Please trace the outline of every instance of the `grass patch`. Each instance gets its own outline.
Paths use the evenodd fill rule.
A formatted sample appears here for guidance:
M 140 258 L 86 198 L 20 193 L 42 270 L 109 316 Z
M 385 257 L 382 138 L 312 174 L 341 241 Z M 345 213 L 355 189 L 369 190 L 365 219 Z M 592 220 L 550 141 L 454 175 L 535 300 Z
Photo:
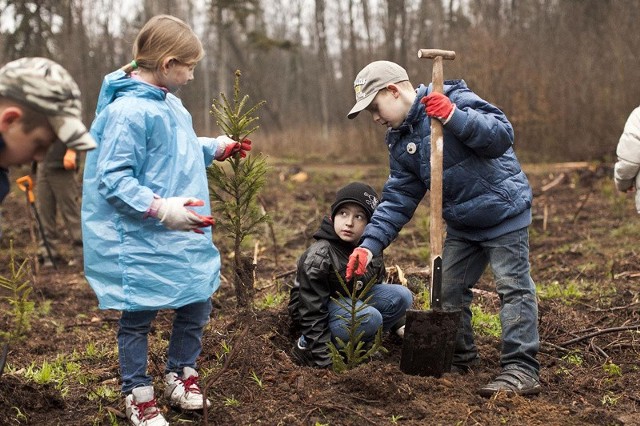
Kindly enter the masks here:
M 472 325 L 473 329 L 476 334 L 497 337 L 501 337 L 501 322 L 498 314 L 494 314 L 488 313 L 482 310 L 481 306 L 474 304 L 471 305 L 472 317 Z
M 569 281 L 565 283 L 561 283 L 558 281 L 554 281 L 548 284 L 536 284 L 536 291 L 540 299 L 558 299 L 564 301 L 569 304 L 579 298 L 583 297 L 584 295 L 580 288 L 581 287 L 576 281 Z

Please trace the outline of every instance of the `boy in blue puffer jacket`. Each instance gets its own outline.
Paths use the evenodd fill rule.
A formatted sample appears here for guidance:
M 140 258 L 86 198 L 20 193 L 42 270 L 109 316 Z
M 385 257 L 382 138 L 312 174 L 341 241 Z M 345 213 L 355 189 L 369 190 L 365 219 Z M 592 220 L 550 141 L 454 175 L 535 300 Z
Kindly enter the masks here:
M 447 226 L 443 255 L 443 307 L 450 309 L 461 309 L 463 313 L 456 343 L 452 371 L 464 373 L 479 362 L 478 351 L 473 338 L 470 306 L 473 296 L 472 289 L 489 264 L 492 268 L 501 302 L 500 318 L 502 326 L 501 374 L 479 390 L 479 395 L 490 396 L 499 391 L 528 395 L 540 393 L 539 364 L 536 358 L 539 347 L 537 304 L 535 286 L 530 276 L 528 230 L 531 220 L 532 191 L 512 148 L 514 137 L 512 126 L 502 111 L 479 97 L 469 89 L 463 80 L 445 81 L 444 94 L 433 93 L 431 86 L 413 87 L 405 70 L 397 64 L 387 61 L 375 61 L 363 68 L 354 81 L 356 103 L 348 114 L 350 120 L 364 110 L 369 111 L 375 122 L 387 126 L 386 141 L 390 159 L 390 173 L 382 193 L 382 200 L 366 228 L 360 244 L 350 256 L 345 279 L 362 274 L 368 262 L 356 261 L 364 259 L 368 261 L 389 245 L 413 215 L 417 206 L 430 187 L 430 119 L 442 121 L 444 137 L 443 174 L 443 216 Z

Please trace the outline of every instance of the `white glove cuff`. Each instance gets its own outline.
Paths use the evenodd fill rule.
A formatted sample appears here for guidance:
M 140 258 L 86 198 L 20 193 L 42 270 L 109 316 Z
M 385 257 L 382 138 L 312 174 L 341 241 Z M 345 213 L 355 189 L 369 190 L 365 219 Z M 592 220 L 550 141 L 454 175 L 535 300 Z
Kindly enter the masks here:
M 449 122 L 453 115 L 456 109 L 455 103 L 450 113 L 447 117 L 442 123 L 444 125 L 445 125 Z

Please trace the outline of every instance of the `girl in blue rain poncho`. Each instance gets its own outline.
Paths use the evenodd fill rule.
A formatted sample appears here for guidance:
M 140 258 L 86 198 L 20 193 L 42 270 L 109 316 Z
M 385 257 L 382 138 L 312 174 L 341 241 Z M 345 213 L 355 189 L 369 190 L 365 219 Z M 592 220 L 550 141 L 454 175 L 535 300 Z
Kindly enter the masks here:
M 147 373 L 148 331 L 159 309 L 175 309 L 175 317 L 167 354 L 165 396 L 170 404 L 186 409 L 201 409 L 205 403 L 197 385 L 196 359 L 200 353 L 202 332 L 211 312 L 211 296 L 219 286 L 220 256 L 212 241 L 210 208 L 206 168 L 213 159 L 222 161 L 236 153 L 243 156 L 251 148 L 250 141 L 236 142 L 225 136 L 213 138 L 195 136 L 190 115 L 173 92 L 193 79 L 193 70 L 204 54 L 201 43 L 188 25 L 174 16 L 161 15 L 153 18 L 142 28 L 134 44 L 132 63 L 106 76 L 101 89 L 91 133 L 98 142 L 98 148 L 87 156 L 83 182 L 82 214 L 85 274 L 99 301 L 99 308 L 122 310 L 118 334 L 119 358 L 127 416 L 133 424 L 165 425 L 165 421 L 155 403 L 152 379 Z

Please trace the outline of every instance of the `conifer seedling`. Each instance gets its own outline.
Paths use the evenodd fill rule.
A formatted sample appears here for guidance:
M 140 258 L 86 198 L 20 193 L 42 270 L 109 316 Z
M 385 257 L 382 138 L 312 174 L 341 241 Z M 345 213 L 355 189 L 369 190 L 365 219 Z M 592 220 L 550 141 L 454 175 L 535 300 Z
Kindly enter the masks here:
M 212 164 L 207 170 L 211 199 L 216 221 L 216 229 L 225 233 L 233 242 L 233 280 L 238 307 L 251 307 L 253 296 L 253 271 L 255 267 L 252 258 L 242 253 L 242 243 L 246 237 L 257 232 L 258 226 L 269 221 L 269 216 L 260 209 L 257 198 L 266 181 L 266 175 L 268 168 L 265 157 L 260 154 L 255 156 L 249 155 L 244 159 L 237 153 L 220 165 Z M 240 71 L 236 71 L 235 77 L 233 97 L 230 101 L 224 93 L 220 93 L 220 100 L 214 99 L 210 113 L 215 117 L 217 124 L 224 133 L 234 140 L 241 141 L 257 130 L 259 126 L 255 124 L 259 118 L 253 114 L 266 102 L 261 101 L 252 106 L 248 106 L 249 96 L 240 94 Z

